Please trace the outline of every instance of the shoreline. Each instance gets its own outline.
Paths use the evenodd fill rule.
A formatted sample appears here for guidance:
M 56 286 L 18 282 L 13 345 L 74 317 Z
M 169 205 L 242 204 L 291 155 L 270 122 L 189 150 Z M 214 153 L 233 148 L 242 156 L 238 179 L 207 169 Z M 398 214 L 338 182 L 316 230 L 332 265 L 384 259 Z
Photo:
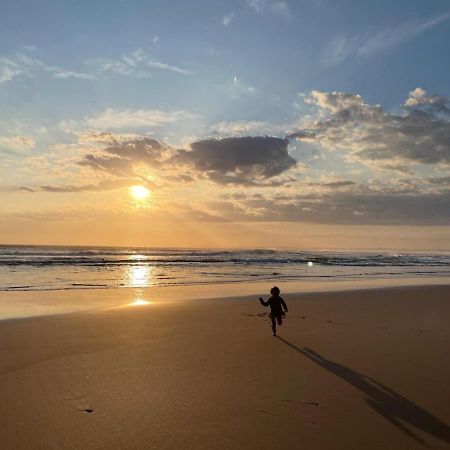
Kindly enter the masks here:
M 64 290 L 6 291 L 0 291 L 0 324 L 3 320 L 68 314 L 92 311 L 99 311 L 123 307 L 138 302 L 137 306 L 141 305 L 180 302 L 194 302 L 199 299 L 220 300 L 240 297 L 267 296 L 269 289 L 280 280 L 271 280 L 262 282 L 257 281 L 251 282 L 198 285 L 139 287 L 130 287 L 90 289 L 81 288 Z M 424 286 L 445 286 L 450 285 L 450 277 L 416 277 L 382 278 L 359 280 L 353 280 L 312 281 L 308 280 L 279 283 L 283 295 L 299 295 L 317 293 L 335 292 L 395 287 Z

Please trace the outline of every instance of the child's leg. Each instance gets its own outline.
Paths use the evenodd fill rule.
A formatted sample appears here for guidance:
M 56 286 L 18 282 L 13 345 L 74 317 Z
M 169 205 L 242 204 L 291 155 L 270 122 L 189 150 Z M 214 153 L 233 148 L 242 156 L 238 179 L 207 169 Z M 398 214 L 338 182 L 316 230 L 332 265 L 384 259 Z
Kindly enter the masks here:
M 271 319 L 272 323 L 272 327 L 273 335 L 276 336 L 276 319 L 272 314 Z

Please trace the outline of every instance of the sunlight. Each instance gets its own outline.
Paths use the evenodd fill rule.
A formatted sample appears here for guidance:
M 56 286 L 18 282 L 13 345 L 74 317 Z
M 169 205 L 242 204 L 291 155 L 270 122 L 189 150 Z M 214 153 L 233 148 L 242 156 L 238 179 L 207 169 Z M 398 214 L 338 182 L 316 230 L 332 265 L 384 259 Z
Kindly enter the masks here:
M 130 266 L 127 271 L 128 285 L 131 287 L 145 287 L 151 285 L 151 277 L 152 267 L 145 265 L 141 265 L 137 266 Z
M 130 195 L 136 200 L 141 201 L 147 199 L 149 196 L 151 191 L 147 188 L 141 185 L 134 185 L 129 188 Z
M 144 300 L 140 298 L 137 298 L 136 300 L 128 304 L 130 306 L 143 306 L 148 305 L 151 303 L 148 301 Z

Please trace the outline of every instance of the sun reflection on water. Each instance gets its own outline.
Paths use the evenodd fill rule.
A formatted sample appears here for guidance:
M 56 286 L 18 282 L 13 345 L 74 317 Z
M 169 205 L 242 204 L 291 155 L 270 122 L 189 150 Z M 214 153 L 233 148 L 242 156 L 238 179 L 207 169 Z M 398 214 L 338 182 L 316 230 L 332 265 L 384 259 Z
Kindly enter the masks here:
M 150 301 L 144 300 L 144 288 L 150 286 L 152 283 L 152 273 L 153 267 L 145 264 L 140 265 L 130 265 L 127 269 L 126 278 L 127 276 L 127 285 L 130 287 L 137 288 L 135 294 L 135 300 L 127 305 L 129 306 L 142 306 L 149 305 Z
M 145 265 L 138 265 L 134 266 L 129 266 L 127 271 L 128 285 L 131 287 L 145 287 L 151 285 L 151 277 L 152 267 Z

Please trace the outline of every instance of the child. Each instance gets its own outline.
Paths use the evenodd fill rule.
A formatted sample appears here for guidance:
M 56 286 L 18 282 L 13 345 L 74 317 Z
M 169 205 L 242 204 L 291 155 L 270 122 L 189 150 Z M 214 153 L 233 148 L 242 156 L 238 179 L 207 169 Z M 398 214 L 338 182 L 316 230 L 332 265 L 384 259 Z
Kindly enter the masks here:
M 276 331 L 276 322 L 278 322 L 278 325 L 282 325 L 282 317 L 284 316 L 284 312 L 288 312 L 287 306 L 284 300 L 280 296 L 280 289 L 276 286 L 270 290 L 271 296 L 266 302 L 260 296 L 259 300 L 263 306 L 270 306 L 271 311 L 270 315 L 272 326 L 273 336 L 277 336 Z

